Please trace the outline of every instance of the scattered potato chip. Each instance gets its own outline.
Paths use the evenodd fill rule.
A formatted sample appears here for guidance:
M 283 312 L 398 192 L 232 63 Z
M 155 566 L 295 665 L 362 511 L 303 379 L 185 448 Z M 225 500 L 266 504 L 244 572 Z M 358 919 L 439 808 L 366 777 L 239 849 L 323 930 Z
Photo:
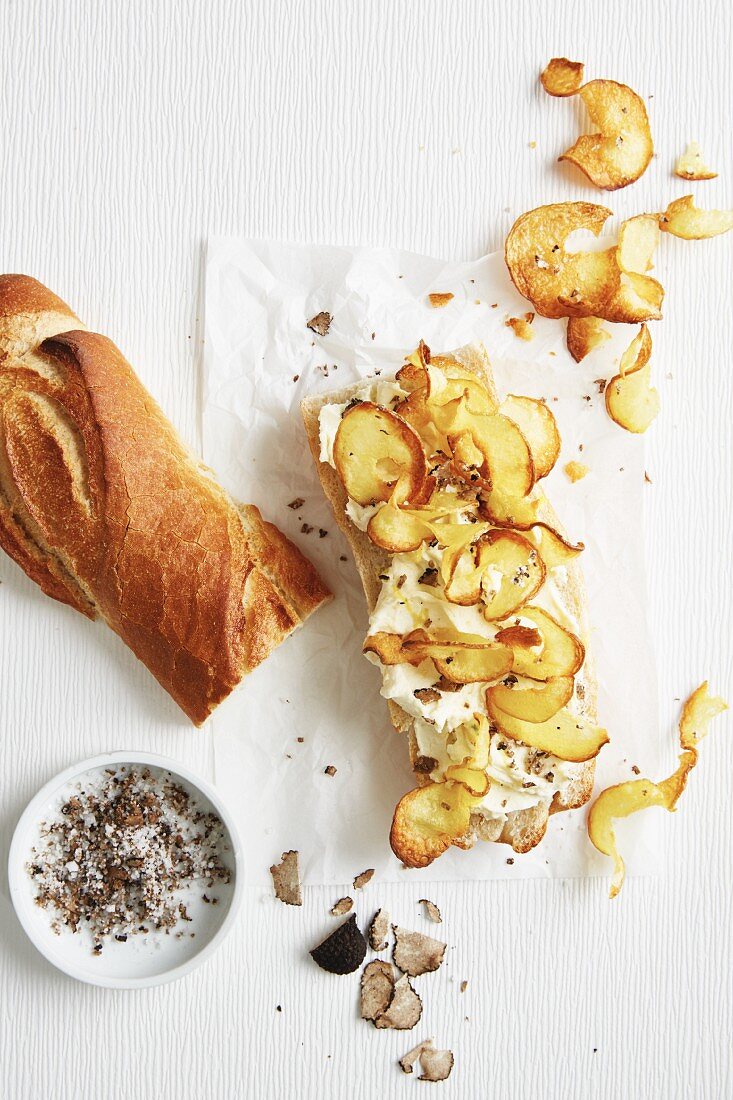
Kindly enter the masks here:
M 638 215 L 623 222 L 620 229 L 616 253 L 617 262 L 621 273 L 621 284 L 604 308 L 604 318 L 612 322 L 632 323 L 661 318 L 664 289 L 658 281 L 647 274 L 652 266 L 652 257 L 660 239 L 659 218 L 653 215 Z
M 394 994 L 396 979 L 395 971 L 391 964 L 382 960 L 374 960 L 366 965 L 361 975 L 361 986 L 360 1009 L 362 1019 L 369 1020 L 375 1022 L 380 1015 L 386 1011 Z
M 423 1071 L 418 1080 L 437 1082 L 445 1080 L 449 1077 L 454 1065 L 454 1054 L 449 1050 L 438 1050 L 433 1048 L 431 1042 L 430 1046 L 424 1046 L 419 1058 L 421 1067 Z
M 602 316 L 604 306 L 620 286 L 620 271 L 616 261 L 615 248 L 598 251 L 566 251 L 565 242 L 576 230 L 588 230 L 597 237 L 611 213 L 608 208 L 587 202 L 567 202 L 538 207 L 520 216 L 510 231 L 505 244 L 505 260 L 512 280 L 520 293 L 531 302 L 540 315 L 553 318 L 573 316 Z
M 360 872 L 353 880 L 353 888 L 356 890 L 361 889 L 370 882 L 375 872 L 373 868 Z
M 429 302 L 432 308 L 441 308 L 448 304 L 454 297 L 454 294 L 450 292 L 444 292 L 440 293 L 430 293 L 428 296 Z
M 333 318 L 329 312 L 323 311 L 318 313 L 307 322 L 307 328 L 321 336 L 327 335 Z
M 469 829 L 471 808 L 481 800 L 481 796 L 473 796 L 461 783 L 447 781 L 418 787 L 404 795 L 396 807 L 390 833 L 390 844 L 397 858 L 410 867 L 426 867 L 441 855 L 456 841 L 461 839 Z
M 680 178 L 692 181 L 702 181 L 717 178 L 717 173 L 705 164 L 699 144 L 693 141 L 688 144 L 685 150 L 677 160 L 673 173 Z
M 545 402 L 529 397 L 509 394 L 500 405 L 500 413 L 513 421 L 520 429 L 528 445 L 534 466 L 535 480 L 540 480 L 550 473 L 560 453 L 561 440 L 554 415 Z
M 563 760 L 581 762 L 595 758 L 609 739 L 607 731 L 564 709 L 557 712 L 549 719 L 543 722 L 527 722 L 503 713 L 489 695 L 487 702 L 487 709 L 492 720 L 503 733 L 512 740 L 520 741 L 540 751 L 549 753 Z
M 613 820 L 626 817 L 649 806 L 658 805 L 673 812 L 679 798 L 685 788 L 688 776 L 697 763 L 697 745 L 707 735 L 709 722 L 728 707 L 722 699 L 709 696 L 706 681 L 688 698 L 684 705 L 679 726 L 682 753 L 679 758 L 679 766 L 671 776 L 659 783 L 654 783 L 647 779 L 638 779 L 610 787 L 601 792 L 591 807 L 588 819 L 588 830 L 591 841 L 600 852 L 611 857 L 615 863 L 610 892 L 611 899 L 619 894 L 625 876 L 625 864 L 617 848 Z
M 541 723 L 551 718 L 571 700 L 574 689 L 574 680 L 572 676 L 553 678 L 529 688 L 515 684 L 511 686 L 505 682 L 493 686 L 488 689 L 488 697 L 498 709 L 506 714 L 526 722 Z
M 330 915 L 335 916 L 342 916 L 351 911 L 353 907 L 353 899 L 347 896 L 338 900 L 330 910 Z
M 418 902 L 424 906 L 425 914 L 427 918 L 435 923 L 442 923 L 442 918 L 439 907 L 429 899 L 423 898 Z
M 534 318 L 534 313 L 528 313 L 521 317 L 509 317 L 505 322 L 505 326 L 511 328 L 517 337 L 527 342 L 531 341 L 534 337 L 534 333 L 531 327 L 532 321 Z
M 576 362 L 580 362 L 590 353 L 610 338 L 610 333 L 600 317 L 569 317 L 567 324 L 567 345 L 571 355 Z
M 369 402 L 362 402 L 346 409 L 335 436 L 333 451 L 334 463 L 349 496 L 359 504 L 365 505 L 388 500 L 394 495 L 399 503 L 419 504 L 428 497 L 431 488 L 424 451 L 419 437 L 409 425 L 398 416 Z
M 584 67 L 582 62 L 574 62 L 562 57 L 563 58 L 552 58 L 541 74 L 540 79 L 543 87 L 548 94 L 555 97 L 565 97 L 573 95 L 578 92 L 583 82 Z
M 659 411 L 659 394 L 650 384 L 652 341 L 646 325 L 642 325 L 638 334 L 631 342 L 621 358 L 618 374 L 612 378 L 605 388 L 605 400 L 607 411 L 614 421 L 627 430 L 638 433 L 645 432 Z
M 564 471 L 570 481 L 574 483 L 584 478 L 589 473 L 589 467 L 586 465 L 577 461 L 569 461 L 564 467 Z
M 374 1024 L 378 1029 L 411 1030 L 420 1020 L 422 1013 L 422 1001 L 412 986 L 407 975 L 403 975 L 395 983 L 393 992 L 389 1005 L 374 1019 Z
M 535 595 L 545 580 L 546 568 L 537 550 L 529 540 L 518 532 L 499 528 L 487 532 L 454 559 L 449 578 L 445 585 L 445 596 L 451 602 L 466 606 L 481 602 L 484 616 L 490 621 L 506 618 Z
M 641 214 L 625 220 L 620 227 L 617 245 L 617 260 L 622 271 L 628 274 L 638 273 L 644 275 L 653 268 L 652 259 L 660 240 L 659 220 L 657 216 L 648 214 Z
M 345 974 L 354 972 L 362 963 L 367 949 L 366 941 L 356 923 L 356 914 L 352 915 L 338 927 L 319 945 L 310 952 L 313 959 L 323 969 L 334 974 Z
M 493 486 L 500 487 L 501 491 L 511 498 L 521 498 L 527 495 L 534 485 L 536 476 L 529 444 L 523 433 L 513 419 L 499 413 L 488 415 L 477 415 L 472 418 L 468 431 L 476 448 L 484 455 L 488 472 Z
M 302 895 L 299 872 L 299 852 L 292 850 L 282 854 L 281 862 L 270 867 L 276 897 L 285 904 L 298 906 L 302 905 Z
M 653 156 L 653 145 L 646 108 L 640 97 L 627 86 L 610 80 L 594 80 L 582 86 L 578 92 L 585 105 L 592 123 L 599 128 L 598 132 L 580 136 L 573 147 L 560 156 L 559 160 L 574 163 L 596 187 L 607 190 L 614 190 L 627 186 L 641 177 Z
M 733 210 L 701 210 L 695 207 L 693 196 L 689 195 L 670 202 L 665 213 L 660 216 L 659 222 L 661 230 L 678 237 L 689 240 L 706 239 L 725 233 L 733 229 Z
M 396 966 L 404 973 L 412 977 L 437 970 L 442 963 L 446 949 L 446 944 L 433 938 L 417 932 L 412 932 L 395 925 L 393 929 L 395 940 L 393 951 L 393 960 Z
M 371 923 L 368 934 L 370 947 L 375 951 L 380 951 L 385 949 L 388 945 L 389 915 L 385 910 L 380 908 L 375 914 Z

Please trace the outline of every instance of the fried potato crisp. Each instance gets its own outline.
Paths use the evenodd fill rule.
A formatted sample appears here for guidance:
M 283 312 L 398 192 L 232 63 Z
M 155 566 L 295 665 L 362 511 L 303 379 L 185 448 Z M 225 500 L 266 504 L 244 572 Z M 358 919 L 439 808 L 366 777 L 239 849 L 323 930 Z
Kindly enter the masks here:
M 679 727 L 682 752 L 679 758 L 679 767 L 668 778 L 658 783 L 645 779 L 638 779 L 609 787 L 600 794 L 591 807 L 588 819 L 588 832 L 593 845 L 602 853 L 611 857 L 615 863 L 609 896 L 613 898 L 617 896 L 624 882 L 625 864 L 616 844 L 614 821 L 654 805 L 662 806 L 669 811 L 674 811 L 679 798 L 685 788 L 688 776 L 698 761 L 697 745 L 707 735 L 709 722 L 728 707 L 722 699 L 710 696 L 705 681 L 688 699 L 684 705 Z
M 362 402 L 346 410 L 340 422 L 335 438 L 333 452 L 336 469 L 350 497 L 361 505 L 388 500 L 395 493 L 400 502 L 420 503 L 429 495 L 430 487 L 425 456 L 419 437 L 402 418 L 369 402 Z
M 500 711 L 507 715 L 526 722 L 539 723 L 549 720 L 572 699 L 574 688 L 574 680 L 572 676 L 552 678 L 528 688 L 505 682 L 493 686 L 487 689 L 487 699 Z
M 733 210 L 701 210 L 695 207 L 693 196 L 689 195 L 672 201 L 659 219 L 659 224 L 662 231 L 687 240 L 707 239 L 727 232 L 733 229 Z
M 500 405 L 499 411 L 514 422 L 520 429 L 527 442 L 534 465 L 535 481 L 542 479 L 550 473 L 560 453 L 561 441 L 555 418 L 548 406 L 543 402 L 533 398 L 509 394 Z
M 607 731 L 565 710 L 560 710 L 544 722 L 526 722 L 506 714 L 499 709 L 489 693 L 487 704 L 490 717 L 497 727 L 509 738 L 568 761 L 580 762 L 595 758 L 609 739 Z
M 639 333 L 630 344 L 621 359 L 619 373 L 612 378 L 605 388 L 606 409 L 613 420 L 624 429 L 638 434 L 645 432 L 658 414 L 660 403 L 658 391 L 651 386 L 651 339 L 646 325 L 642 325 Z
M 641 177 L 653 156 L 653 145 L 646 108 L 640 97 L 627 86 L 610 80 L 594 80 L 582 86 L 578 92 L 586 107 L 592 124 L 598 127 L 598 132 L 583 135 L 558 159 L 575 164 L 595 186 L 605 190 L 615 190 L 627 186 Z
M 699 144 L 693 141 L 686 146 L 685 150 L 677 159 L 673 173 L 680 178 L 691 181 L 702 181 L 717 178 L 717 173 L 706 165 Z
M 584 67 L 582 62 L 574 62 L 562 57 L 560 58 L 552 58 L 539 77 L 545 91 L 550 95 L 556 97 L 565 97 L 573 95 L 579 91 L 583 81 Z
M 390 844 L 395 854 L 407 867 L 426 867 L 469 831 L 471 809 L 485 796 L 473 794 L 459 782 L 447 781 L 416 788 L 403 796 L 396 808 L 390 833 Z
M 567 202 L 542 206 L 521 215 L 510 230 L 505 246 L 505 258 L 512 280 L 520 293 L 531 302 L 541 316 L 554 318 L 570 316 L 602 316 L 604 306 L 620 285 L 620 273 L 613 248 L 602 251 L 566 251 L 565 242 L 576 230 L 587 230 L 597 237 L 611 213 L 608 208 L 588 202 Z
M 610 338 L 610 333 L 604 325 L 603 320 L 597 317 L 591 316 L 587 317 L 569 317 L 567 324 L 567 347 L 574 360 L 579 363 L 590 353 Z

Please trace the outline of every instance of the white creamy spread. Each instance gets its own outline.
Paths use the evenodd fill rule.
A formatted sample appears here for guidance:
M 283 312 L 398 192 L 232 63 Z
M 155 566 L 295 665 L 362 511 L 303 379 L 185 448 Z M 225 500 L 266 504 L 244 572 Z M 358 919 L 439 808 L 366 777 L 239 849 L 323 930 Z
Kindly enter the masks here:
M 404 663 L 384 667 L 374 653 L 366 656 L 382 670 L 382 697 L 393 701 L 414 718 L 416 738 L 420 754 L 437 762 L 430 775 L 439 782 L 451 764 L 460 763 L 471 755 L 470 723 L 475 713 L 486 714 L 486 683 L 470 683 L 453 691 L 434 688 L 440 678 L 431 659 L 417 667 Z M 370 619 L 369 635 L 381 632 L 404 635 L 422 626 L 493 638 L 502 625 L 487 621 L 478 605 L 463 606 L 446 600 L 440 578 L 441 549 L 424 544 L 415 552 L 393 555 L 389 566 L 383 574 L 381 591 Z M 487 772 L 492 784 L 478 808 L 489 817 L 503 821 L 510 812 L 549 802 L 578 776 L 583 766 L 566 762 L 495 733 L 491 737 Z M 559 595 L 568 575 L 563 566 L 548 570 L 545 582 L 532 601 L 576 634 L 580 627 Z M 321 461 L 334 465 L 333 444 L 346 404 L 329 404 L 322 407 L 319 418 Z M 358 398 L 390 408 L 406 395 L 396 381 L 366 383 Z M 356 527 L 363 532 L 381 503 L 362 506 L 349 498 L 345 511 Z M 503 576 L 500 570 L 489 569 L 482 582 L 486 597 L 500 586 Z M 445 518 L 450 522 L 467 522 L 465 501 L 456 501 L 456 510 Z M 428 366 L 434 392 L 445 383 L 443 373 Z M 534 621 L 522 617 L 521 609 L 509 617 L 512 622 L 534 627 Z M 517 688 L 532 682 L 518 676 Z M 575 696 L 567 708 L 573 709 Z

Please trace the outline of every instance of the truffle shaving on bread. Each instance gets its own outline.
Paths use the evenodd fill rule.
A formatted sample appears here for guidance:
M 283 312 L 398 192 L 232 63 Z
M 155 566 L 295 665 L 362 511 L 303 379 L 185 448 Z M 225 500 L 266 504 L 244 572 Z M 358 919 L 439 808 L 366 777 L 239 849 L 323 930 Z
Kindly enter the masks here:
M 609 738 L 597 725 L 596 687 L 585 646 L 586 628 L 582 579 L 577 560 L 584 546 L 569 542 L 538 483 L 551 471 L 560 451 L 560 439 L 553 415 L 544 403 L 519 395 L 498 398 L 484 347 L 471 346 L 437 357 L 422 343 L 392 380 L 374 379 L 302 402 L 302 411 L 310 446 L 336 519 L 350 541 L 369 606 L 370 624 L 363 651 L 382 671 L 383 691 L 396 730 L 407 736 L 416 785 L 396 807 L 390 837 L 394 853 L 408 866 L 426 866 L 452 845 L 468 848 L 478 839 L 506 842 L 517 852 L 528 851 L 543 838 L 550 813 L 577 808 L 590 798 L 597 752 Z
M 0 545 L 47 594 L 91 618 L 102 617 L 143 662 L 195 724 L 201 724 L 238 683 L 330 595 L 309 562 L 254 506 L 237 504 L 184 444 L 114 344 L 106 337 L 90 332 L 61 300 L 35 280 L 21 275 L 0 275 Z

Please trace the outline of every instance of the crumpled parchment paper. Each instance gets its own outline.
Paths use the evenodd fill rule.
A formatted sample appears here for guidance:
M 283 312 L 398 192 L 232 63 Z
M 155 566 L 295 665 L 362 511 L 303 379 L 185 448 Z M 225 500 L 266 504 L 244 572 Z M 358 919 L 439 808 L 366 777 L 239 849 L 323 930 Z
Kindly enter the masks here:
M 223 238 L 209 241 L 206 274 L 203 428 L 205 460 L 235 497 L 257 504 L 314 562 L 336 595 L 332 604 L 318 612 L 242 684 L 213 716 L 216 784 L 236 814 L 245 846 L 247 882 L 267 884 L 269 866 L 285 849 L 298 848 L 305 883 L 342 885 L 366 867 L 375 867 L 382 880 L 405 881 L 406 873 L 430 881 L 609 873 L 609 864 L 589 845 L 584 810 L 551 816 L 547 837 L 535 851 L 518 857 L 505 845 L 479 844 L 469 853 L 453 849 L 427 870 L 406 872 L 390 852 L 388 836 L 394 805 L 413 784 L 406 743 L 391 727 L 377 671 L 360 653 L 368 622 L 365 603 L 352 558 L 323 495 L 300 418 L 299 402 L 306 393 L 343 387 L 378 370 L 389 377 L 422 337 L 436 353 L 478 340 L 488 347 L 499 390 L 546 398 L 559 423 L 564 448 L 545 488 L 571 537 L 586 542 L 583 560 L 592 630 L 591 646 L 599 683 L 599 713 L 612 738 L 598 760 L 596 788 L 631 777 L 633 764 L 657 778 L 669 758 L 658 729 L 655 666 L 646 624 L 643 547 L 644 441 L 619 429 L 608 419 L 596 379 L 608 379 L 635 329 L 613 325 L 613 338 L 578 366 L 565 349 L 565 322 L 534 318 L 532 342 L 520 341 L 504 321 L 530 308 L 513 287 L 499 253 L 468 263 L 451 263 L 395 250 L 297 246 Z M 654 873 L 657 856 L 654 814 L 636 821 L 629 873 Z M 328 335 L 319 337 L 306 328 L 307 320 L 324 309 L 334 316 Z M 572 459 L 591 468 L 584 480 L 571 484 L 562 469 Z M 428 292 L 453 292 L 453 301 L 438 310 L 428 305 Z

